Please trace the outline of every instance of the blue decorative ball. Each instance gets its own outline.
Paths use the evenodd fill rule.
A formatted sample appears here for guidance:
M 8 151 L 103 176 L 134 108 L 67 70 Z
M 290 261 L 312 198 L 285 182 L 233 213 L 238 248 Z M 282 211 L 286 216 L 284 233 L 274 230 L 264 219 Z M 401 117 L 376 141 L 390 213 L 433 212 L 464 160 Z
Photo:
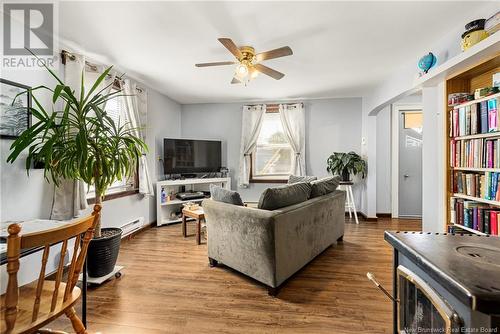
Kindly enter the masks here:
M 437 59 L 435 55 L 431 52 L 428 52 L 430 53 L 426 55 L 421 58 L 418 63 L 418 68 L 424 72 L 425 73 L 427 73 L 432 67 L 436 65 L 437 61 Z

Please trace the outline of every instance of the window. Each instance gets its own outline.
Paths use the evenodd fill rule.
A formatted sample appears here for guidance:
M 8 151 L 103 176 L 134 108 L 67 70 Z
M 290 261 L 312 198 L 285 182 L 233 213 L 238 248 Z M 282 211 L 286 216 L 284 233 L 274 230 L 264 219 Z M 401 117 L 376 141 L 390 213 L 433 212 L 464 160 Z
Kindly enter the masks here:
M 284 132 L 279 113 L 269 111 L 264 114 L 264 118 L 261 130 L 258 138 L 256 147 L 252 155 L 252 162 L 250 182 L 281 182 L 286 181 L 291 173 L 293 159 L 293 152 Z
M 137 193 L 138 183 L 137 172 L 128 178 L 116 181 L 106 190 L 106 199 L 111 199 Z M 128 122 L 128 119 L 124 103 L 123 96 L 118 96 L 120 97 L 114 98 L 107 102 L 105 108 L 107 113 L 113 120 L 117 124 L 123 125 L 124 123 Z M 95 198 L 95 187 L 88 185 L 87 199 L 91 199 Z M 117 90 L 113 89 L 112 92 Z

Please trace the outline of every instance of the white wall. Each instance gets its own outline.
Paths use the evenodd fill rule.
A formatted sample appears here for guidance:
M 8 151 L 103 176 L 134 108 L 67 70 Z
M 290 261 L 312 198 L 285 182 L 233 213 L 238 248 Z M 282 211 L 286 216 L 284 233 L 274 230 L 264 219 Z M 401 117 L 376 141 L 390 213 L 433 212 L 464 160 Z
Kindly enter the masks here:
M 0 221 L 15 220 L 25 220 L 38 218 L 47 219 L 50 215 L 54 187 L 43 179 L 43 170 L 30 170 L 30 177 L 27 177 L 24 167 L 24 158 L 19 159 L 12 165 L 6 162 L 12 140 L 1 139 L 0 144 L 1 150 L 0 154 L 1 180 L 0 195 Z M 180 136 L 181 120 L 180 116 L 181 108 L 178 103 L 148 87 L 141 85 L 148 90 L 148 116 L 147 143 L 150 150 L 147 156 L 153 183 L 157 180 L 157 176 L 163 172 L 159 168 L 157 157 L 162 154 L 162 141 L 164 137 L 175 137 Z M 146 223 L 156 221 L 155 197 L 143 197 L 139 195 L 134 195 L 103 202 L 102 221 L 103 227 L 109 227 L 120 226 L 138 217 L 143 217 Z M 54 82 L 45 71 L 20 70 L 2 71 L 2 78 L 32 86 L 43 84 L 52 86 Z M 41 95 L 41 99 L 45 105 L 50 105 L 50 97 Z
M 326 158 L 335 151 L 354 151 L 360 154 L 361 148 L 360 142 L 361 134 L 361 98 L 346 98 L 344 99 L 323 99 L 304 101 L 306 113 L 306 163 L 307 175 L 327 176 L 326 167 Z M 239 165 L 239 155 L 240 145 L 242 104 L 195 104 L 182 106 L 182 136 L 186 138 L 205 139 L 219 139 L 223 141 L 223 164 L 230 168 L 232 179 L 232 188 L 236 189 L 237 172 Z M 270 186 L 270 184 L 251 184 L 249 189 L 238 189 L 245 201 L 256 201 L 264 189 Z M 359 208 L 360 200 L 360 182 L 355 188 L 355 196 Z
M 28 178 L 25 168 L 25 158 L 26 154 L 21 153 L 18 159 L 12 164 L 6 162 L 13 140 L 7 139 L 0 139 L 0 221 L 15 220 L 24 220 L 34 218 L 46 218 L 50 215 L 53 193 L 53 187 L 44 181 L 43 170 L 30 169 L 30 175 Z M 8 80 L 30 86 L 45 85 L 51 86 L 55 84 L 55 80 L 43 70 L 2 70 L 1 78 Z M 46 94 L 36 94 L 44 108 L 48 108 L 51 104 L 51 95 Z
M 376 148 L 377 146 L 376 153 L 377 158 L 376 161 L 377 166 L 376 181 L 376 213 L 391 213 L 391 107 L 386 107 L 378 113 L 376 121 L 377 128 L 376 129 Z

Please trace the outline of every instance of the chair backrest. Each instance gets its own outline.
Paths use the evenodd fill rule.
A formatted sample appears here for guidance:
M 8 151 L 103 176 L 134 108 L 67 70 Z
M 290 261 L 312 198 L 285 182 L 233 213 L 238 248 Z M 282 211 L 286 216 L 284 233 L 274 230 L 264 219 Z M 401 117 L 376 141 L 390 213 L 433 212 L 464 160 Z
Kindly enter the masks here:
M 7 263 L 8 283 L 5 298 L 5 321 L 8 330 L 14 328 L 17 315 L 17 308 L 19 297 L 19 290 L 17 276 L 20 264 L 19 261 L 21 249 L 25 249 L 43 247 L 42 262 L 33 303 L 32 322 L 37 320 L 40 304 L 40 300 L 46 275 L 45 271 L 51 245 L 62 243 L 60 253 L 60 257 L 55 278 L 55 286 L 52 296 L 50 312 L 54 311 L 58 298 L 59 290 L 63 275 L 65 264 L 65 259 L 69 240 L 75 238 L 72 257 L 69 266 L 66 285 L 63 298 L 63 302 L 70 296 L 78 280 L 79 275 L 82 269 L 86 256 L 88 245 L 93 235 L 94 229 L 100 217 L 101 205 L 95 205 L 93 212 L 90 216 L 79 219 L 72 223 L 56 228 L 39 232 L 30 233 L 25 235 L 20 235 L 21 227 L 17 224 L 13 224 L 8 227 L 7 250 Z

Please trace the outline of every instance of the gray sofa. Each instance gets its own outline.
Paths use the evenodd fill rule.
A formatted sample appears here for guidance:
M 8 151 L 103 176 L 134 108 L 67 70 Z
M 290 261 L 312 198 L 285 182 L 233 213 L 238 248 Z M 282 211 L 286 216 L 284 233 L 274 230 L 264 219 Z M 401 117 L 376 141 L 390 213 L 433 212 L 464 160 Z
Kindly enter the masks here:
M 233 205 L 206 199 L 203 203 L 207 225 L 208 243 L 208 255 L 211 266 L 221 263 L 261 282 L 268 286 L 269 294 L 274 295 L 281 284 L 327 248 L 343 238 L 345 213 L 344 206 L 346 194 L 342 191 L 337 190 L 332 193 L 311 199 L 301 203 L 272 211 Z

